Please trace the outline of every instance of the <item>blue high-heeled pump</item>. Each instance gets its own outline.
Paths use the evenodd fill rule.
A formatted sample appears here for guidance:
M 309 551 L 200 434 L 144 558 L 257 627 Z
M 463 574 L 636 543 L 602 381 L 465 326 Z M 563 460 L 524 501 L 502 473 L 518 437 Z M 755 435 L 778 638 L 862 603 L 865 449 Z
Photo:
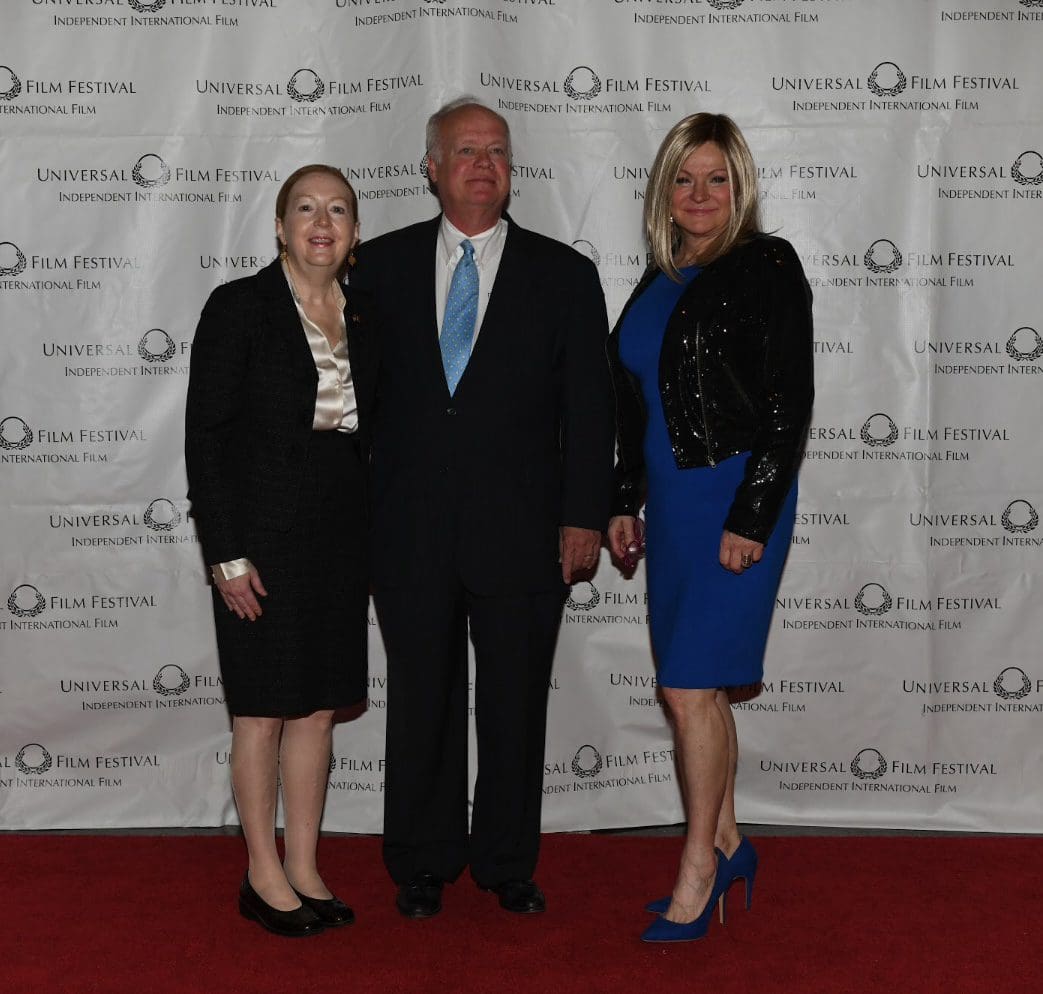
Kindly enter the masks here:
M 758 864 L 757 853 L 747 837 L 743 836 L 738 847 L 731 857 L 720 857 L 728 869 L 728 882 L 722 896 L 720 919 L 723 925 L 726 915 L 727 888 L 737 879 L 743 879 L 745 883 L 745 906 L 748 911 L 751 906 L 753 886 Z M 644 907 L 649 913 L 662 914 L 668 909 L 672 898 L 668 896 L 650 902 Z
M 728 888 L 735 880 L 742 879 L 745 884 L 745 907 L 748 911 L 751 906 L 753 886 L 758 866 L 758 857 L 756 852 L 747 837 L 743 836 L 737 849 L 727 861 L 730 881 L 722 894 L 722 923 L 724 920 L 723 916 L 726 912 L 727 892 Z
M 717 857 L 717 867 L 709 899 L 703 910 L 697 918 L 690 922 L 682 923 L 671 921 L 661 916 L 656 918 L 641 935 L 641 940 L 645 942 L 678 942 L 691 941 L 704 937 L 707 933 L 715 904 L 719 904 L 721 898 L 729 882 L 727 875 L 727 859 L 719 850 L 715 850 Z

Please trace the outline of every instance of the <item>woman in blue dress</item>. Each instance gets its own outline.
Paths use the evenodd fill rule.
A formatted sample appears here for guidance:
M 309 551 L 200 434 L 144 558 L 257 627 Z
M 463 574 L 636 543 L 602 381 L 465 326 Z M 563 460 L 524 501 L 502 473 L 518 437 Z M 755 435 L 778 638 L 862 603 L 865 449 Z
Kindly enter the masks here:
M 760 682 L 771 614 L 794 523 L 797 492 L 796 478 L 813 399 L 812 296 L 796 253 L 787 241 L 760 232 L 756 166 L 735 122 L 723 115 L 695 114 L 674 125 L 658 151 L 647 186 L 644 213 L 646 234 L 654 260 L 626 305 L 608 342 L 617 396 L 618 442 L 617 486 L 608 544 L 621 561 L 636 541 L 636 514 L 645 500 L 650 627 L 659 683 L 673 724 L 688 830 L 673 894 L 647 905 L 660 915 L 641 937 L 647 941 L 683 941 L 705 936 L 714 904 L 723 900 L 732 881 L 744 879 L 748 906 L 758 860 L 751 844 L 739 834 L 734 812 L 734 787 L 738 748 L 727 689 Z

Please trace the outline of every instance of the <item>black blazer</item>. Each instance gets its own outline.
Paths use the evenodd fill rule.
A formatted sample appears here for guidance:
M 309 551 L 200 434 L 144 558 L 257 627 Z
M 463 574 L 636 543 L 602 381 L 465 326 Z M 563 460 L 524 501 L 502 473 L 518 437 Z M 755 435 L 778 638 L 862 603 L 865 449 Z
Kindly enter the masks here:
M 707 265 L 682 293 L 667 321 L 658 366 L 659 392 L 677 468 L 707 467 L 746 450 L 751 453 L 723 526 L 729 531 L 762 543 L 767 541 L 799 468 L 814 398 L 812 297 L 798 257 L 792 246 L 782 238 L 761 234 Z M 613 513 L 636 515 L 645 485 L 644 443 L 647 415 L 641 386 L 620 361 L 619 336 L 630 307 L 660 273 L 654 265 L 649 267 L 624 308 L 609 339 L 608 352 L 616 389 L 619 458 Z
M 594 264 L 569 247 L 510 222 L 500 266 L 470 361 L 452 398 L 446 384 L 438 341 L 435 293 L 435 259 L 440 217 L 384 235 L 361 246 L 351 282 L 371 294 L 380 331 L 380 361 L 373 427 L 373 566 L 376 583 L 386 586 L 421 585 L 453 573 L 473 592 L 492 594 L 561 589 L 557 528 L 566 525 L 602 530 L 606 527 L 611 493 L 614 430 L 612 388 L 604 352 L 608 317 Z
M 278 259 L 254 275 L 215 288 L 204 308 L 193 340 L 187 401 L 185 449 L 190 501 L 206 563 L 211 565 L 250 555 L 245 538 L 255 521 L 268 529 L 288 531 L 294 522 L 298 500 L 298 487 L 314 416 L 318 374 L 296 307 Z M 364 464 L 369 442 L 369 418 L 372 405 L 374 362 L 369 345 L 367 311 L 359 293 L 346 293 L 345 319 L 349 357 L 359 410 L 359 434 Z M 364 514 L 364 496 L 359 493 L 354 513 Z

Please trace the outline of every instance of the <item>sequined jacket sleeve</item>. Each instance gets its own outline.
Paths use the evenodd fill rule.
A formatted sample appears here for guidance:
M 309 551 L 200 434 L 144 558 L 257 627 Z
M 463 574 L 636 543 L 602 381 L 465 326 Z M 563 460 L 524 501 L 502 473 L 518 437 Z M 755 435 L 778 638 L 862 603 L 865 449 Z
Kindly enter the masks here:
M 659 271 L 654 267 L 649 267 L 619 315 L 606 347 L 615 395 L 616 411 L 616 439 L 617 457 L 614 472 L 614 484 L 611 514 L 635 516 L 644 500 L 646 477 L 643 443 L 647 412 L 640 385 L 636 379 L 623 365 L 620 355 L 620 333 L 626 313 Z
M 781 239 L 771 237 L 766 251 L 757 253 L 758 263 L 748 290 L 763 312 L 765 325 L 756 402 L 758 413 L 745 472 L 723 526 L 728 530 L 761 543 L 767 541 L 797 472 L 813 405 L 813 332 L 810 289 L 793 246 Z

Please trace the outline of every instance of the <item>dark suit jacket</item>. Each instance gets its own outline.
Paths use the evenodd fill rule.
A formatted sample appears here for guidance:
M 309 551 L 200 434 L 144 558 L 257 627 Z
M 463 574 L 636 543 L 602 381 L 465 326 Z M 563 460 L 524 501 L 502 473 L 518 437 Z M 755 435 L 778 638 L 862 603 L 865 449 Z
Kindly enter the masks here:
M 378 586 L 421 585 L 452 572 L 473 592 L 489 594 L 561 589 L 557 528 L 566 525 L 602 530 L 606 527 L 611 493 L 614 430 L 612 388 L 604 352 L 608 317 L 594 264 L 568 246 L 510 223 L 502 259 L 470 361 L 452 398 L 448 392 L 439 349 L 435 294 L 435 257 L 440 217 L 387 234 L 360 247 L 351 285 L 363 287 L 373 300 L 380 334 L 380 357 L 373 437 L 373 569 Z
M 270 530 L 288 531 L 294 522 L 302 467 L 312 429 L 318 376 L 303 327 L 278 259 L 254 275 L 215 288 L 204 307 L 193 342 L 186 412 L 186 462 L 190 501 L 207 565 L 251 555 L 245 540 L 255 522 Z M 349 357 L 359 410 L 359 436 L 366 458 L 373 393 L 374 361 L 369 346 L 367 312 L 359 293 L 345 291 L 348 301 L 345 312 Z M 356 494 L 357 513 L 364 513 L 364 498 Z

